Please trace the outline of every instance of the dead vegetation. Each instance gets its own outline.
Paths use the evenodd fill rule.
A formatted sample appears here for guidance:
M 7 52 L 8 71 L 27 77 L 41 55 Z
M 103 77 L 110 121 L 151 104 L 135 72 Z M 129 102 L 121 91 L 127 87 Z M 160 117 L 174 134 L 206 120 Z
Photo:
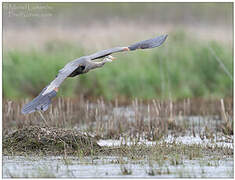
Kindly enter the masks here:
M 221 99 L 221 117 L 223 121 L 220 127 L 225 135 L 233 135 L 233 121 L 231 117 L 225 109 L 224 101 L 225 100 Z
M 216 100 L 186 99 L 179 101 L 169 101 L 158 100 L 144 101 L 136 99 L 131 101 L 104 101 L 102 98 L 94 100 L 88 100 L 81 96 L 79 99 L 63 98 L 59 98 L 55 100 L 49 110 L 43 113 L 43 116 L 46 120 L 49 127 L 66 128 L 74 128 L 91 133 L 97 137 L 95 138 L 117 139 L 121 136 L 125 135 L 129 137 L 138 138 L 144 133 L 145 137 L 150 140 L 155 140 L 159 139 L 164 135 L 172 132 L 179 133 L 183 133 L 187 130 L 191 130 L 192 134 L 201 133 L 205 129 L 209 130 L 215 133 L 215 130 L 210 128 L 210 122 L 216 120 L 216 131 L 225 133 L 226 134 L 233 134 L 233 103 L 232 99 Z M 29 126 L 43 126 L 46 125 L 38 112 L 27 115 L 21 114 L 21 107 L 28 101 L 17 101 L 3 100 L 3 133 L 6 133 L 9 129 L 14 128 L 20 129 Z M 199 129 L 196 133 L 195 123 L 190 123 L 188 119 L 191 116 L 195 116 L 199 117 Z
M 3 154 L 28 153 L 42 153 L 47 155 L 50 154 L 56 155 L 57 154 L 70 154 L 79 151 L 77 152 L 83 151 L 84 154 L 88 155 L 93 151 L 101 147 L 94 141 L 92 137 L 83 134 L 77 131 L 73 130 L 68 130 L 57 128 L 42 127 L 34 126 L 31 126 L 16 130 L 4 136 L 3 143 Z
M 22 106 L 27 101 L 15 101 L 3 100 L 3 146 L 4 152 L 25 152 L 29 151 L 46 152 L 50 154 L 53 150 L 53 154 L 60 153 L 66 153 L 83 151 L 82 154 L 88 154 L 99 147 L 94 140 L 103 139 L 128 139 L 135 144 L 142 139 L 158 142 L 162 137 L 172 134 L 174 137 L 186 135 L 199 135 L 202 140 L 205 138 L 217 141 L 219 135 L 228 136 L 233 135 L 233 103 L 232 99 L 213 100 L 191 99 L 187 99 L 179 101 L 164 101 L 160 100 L 144 101 L 136 99 L 130 102 L 106 101 L 102 99 L 90 100 L 80 97 L 79 99 L 59 98 L 53 104 L 43 115 L 49 127 L 45 127 L 45 123 L 39 113 L 33 113 L 25 116 L 20 113 Z M 81 132 L 91 134 L 92 138 L 80 133 Z M 197 121 L 190 119 L 190 117 L 196 117 Z

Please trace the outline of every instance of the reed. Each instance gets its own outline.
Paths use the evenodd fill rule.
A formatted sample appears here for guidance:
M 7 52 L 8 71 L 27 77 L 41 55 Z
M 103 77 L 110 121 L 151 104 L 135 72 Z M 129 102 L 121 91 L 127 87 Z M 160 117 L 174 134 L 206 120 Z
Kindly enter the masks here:
M 115 101 L 107 101 L 102 98 L 95 100 L 88 100 L 82 96 L 79 98 L 59 98 L 54 101 L 52 106 L 47 111 L 42 113 L 44 119 L 49 127 L 66 128 L 72 128 L 93 134 L 98 139 L 102 138 L 105 139 L 107 138 L 118 139 L 126 136 L 135 139 L 159 140 L 163 136 L 173 132 L 182 134 L 188 130 L 193 134 L 204 134 L 209 137 L 213 134 L 222 132 L 226 134 L 233 134 L 232 124 L 233 120 L 232 110 L 233 104 L 232 99 L 213 100 L 193 99 L 185 99 L 180 101 L 164 100 L 166 101 L 154 99 L 150 101 L 143 101 L 139 99 L 123 103 Z M 3 102 L 3 133 L 13 128 L 17 128 L 18 129 L 32 125 L 37 126 L 44 126 L 45 124 L 39 112 L 26 115 L 21 114 L 21 107 L 30 100 L 13 101 L 4 99 Z M 195 129 L 195 125 L 188 120 L 192 116 L 198 116 L 199 120 L 199 129 Z M 215 123 L 218 123 L 217 128 L 213 129 L 213 119 L 217 119 Z M 199 119 L 203 117 L 203 121 Z

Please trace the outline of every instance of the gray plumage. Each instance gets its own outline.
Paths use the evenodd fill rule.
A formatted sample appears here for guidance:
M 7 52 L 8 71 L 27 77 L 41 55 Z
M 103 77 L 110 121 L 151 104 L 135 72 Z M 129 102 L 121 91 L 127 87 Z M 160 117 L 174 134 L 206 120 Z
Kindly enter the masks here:
M 163 35 L 152 39 L 150 39 L 136 43 L 128 47 L 131 50 L 141 49 L 145 49 L 157 47 L 161 45 L 166 39 L 168 35 Z
M 43 96 L 42 94 L 46 89 L 48 87 L 45 87 L 39 95 L 30 102 L 23 107 L 22 112 L 24 114 L 35 112 L 37 110 L 41 110 L 46 111 L 49 107 L 49 106 L 51 103 L 51 99 L 56 96 L 57 92 L 54 90 L 47 94 Z
M 113 57 L 109 55 L 114 53 L 126 51 L 132 51 L 138 49 L 147 49 L 157 47 L 161 45 L 166 39 L 168 35 L 163 35 L 155 38 L 150 39 L 133 44 L 128 47 L 117 47 L 101 51 L 98 52 L 88 56 L 84 56 L 74 60 L 68 63 L 60 70 L 59 70 L 58 74 L 54 80 L 46 87 L 45 87 L 39 95 L 30 102 L 23 107 L 22 109 L 22 113 L 25 114 L 31 113 L 38 110 L 46 111 L 51 103 L 51 99 L 56 96 L 58 89 L 58 88 L 64 80 L 68 77 L 72 77 L 89 72 L 90 70 L 101 67 L 107 62 L 111 62 Z M 104 61 L 98 62 L 94 62 L 93 60 L 99 59 L 105 57 Z

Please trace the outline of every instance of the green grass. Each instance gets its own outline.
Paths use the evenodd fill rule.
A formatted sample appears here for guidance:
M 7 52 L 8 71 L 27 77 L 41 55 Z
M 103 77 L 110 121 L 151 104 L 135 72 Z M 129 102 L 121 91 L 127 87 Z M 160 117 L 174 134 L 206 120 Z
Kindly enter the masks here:
M 101 68 L 75 78 L 68 78 L 62 85 L 59 92 L 59 96 L 75 96 L 82 94 L 89 96 L 102 96 L 108 99 L 113 99 L 116 97 L 125 97 L 132 98 L 136 97 L 145 99 L 158 98 L 164 99 L 171 97 L 175 99 L 190 97 L 218 98 L 223 97 L 232 96 L 232 81 L 217 61 L 209 49 L 210 46 L 231 75 L 233 73 L 232 67 L 233 63 L 232 50 L 233 49 L 214 41 L 209 42 L 205 41 L 198 41 L 197 39 L 186 34 L 182 31 L 178 31 L 170 33 L 164 45 L 155 49 L 116 54 L 117 60 Z M 3 95 L 5 98 L 18 99 L 37 95 L 50 81 L 54 79 L 58 71 L 68 62 L 74 59 L 87 54 L 85 49 L 76 45 L 59 41 L 51 41 L 46 44 L 42 50 L 31 49 L 24 51 L 13 50 L 3 51 Z

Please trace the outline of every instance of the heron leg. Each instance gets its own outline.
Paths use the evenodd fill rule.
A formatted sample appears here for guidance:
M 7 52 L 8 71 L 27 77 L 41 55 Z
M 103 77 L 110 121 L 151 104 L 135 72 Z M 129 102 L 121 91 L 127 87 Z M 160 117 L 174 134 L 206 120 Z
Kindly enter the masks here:
M 37 111 L 40 115 L 43 120 L 45 125 L 48 127 L 49 127 L 46 120 L 43 116 L 40 110 L 38 111 Z
M 84 70 L 85 73 L 93 69 L 103 67 L 104 64 L 108 62 L 109 62 L 113 61 L 107 58 L 106 58 L 104 59 L 103 60 L 99 62 L 89 61 L 88 62 L 85 69 Z

